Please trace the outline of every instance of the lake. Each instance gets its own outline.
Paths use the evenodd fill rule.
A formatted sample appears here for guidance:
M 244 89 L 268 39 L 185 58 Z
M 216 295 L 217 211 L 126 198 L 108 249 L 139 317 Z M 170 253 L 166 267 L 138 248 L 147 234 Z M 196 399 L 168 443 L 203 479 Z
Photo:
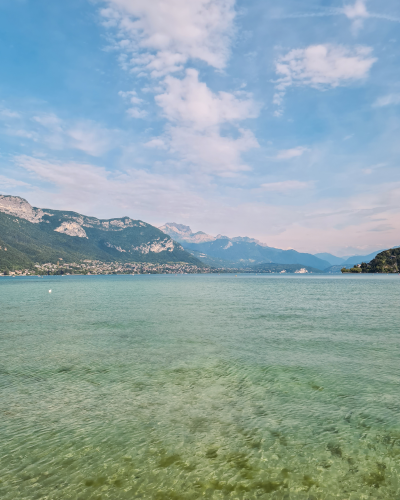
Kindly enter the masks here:
M 0 496 L 3 500 L 44 499 L 291 499 L 313 500 L 400 499 L 400 277 L 396 275 L 303 276 L 255 275 L 130 275 L 126 276 L 89 276 L 0 278 L 0 436 Z

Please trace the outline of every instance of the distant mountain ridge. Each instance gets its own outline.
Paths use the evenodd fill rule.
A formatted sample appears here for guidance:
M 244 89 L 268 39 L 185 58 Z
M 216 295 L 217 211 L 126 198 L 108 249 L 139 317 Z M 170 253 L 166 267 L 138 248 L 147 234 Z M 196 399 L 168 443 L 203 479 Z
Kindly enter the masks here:
M 173 223 L 168 223 L 163 226 L 160 229 L 181 243 L 185 249 L 192 252 L 202 261 L 206 263 L 215 262 L 225 262 L 230 264 L 226 267 L 244 267 L 255 264 L 267 263 L 284 264 L 299 264 L 312 267 L 321 270 L 330 267 L 330 263 L 311 254 L 301 253 L 294 250 L 283 250 L 270 247 L 266 244 L 254 239 L 246 237 L 237 237 L 231 238 L 221 235 L 214 237 L 202 232 L 193 233 L 189 226 Z
M 318 254 L 313 254 L 317 257 L 324 260 L 328 261 L 332 267 L 333 266 L 343 264 L 347 258 L 347 257 L 342 258 L 336 256 L 329 253 L 316 253 Z
M 348 267 L 364 262 L 368 262 L 374 258 L 378 254 L 384 250 L 378 250 L 366 255 L 356 255 L 348 257 L 337 257 L 331 254 L 327 253 L 319 253 L 314 255 L 317 257 L 326 260 L 333 266 L 337 266 Z
M 60 259 L 70 262 L 86 259 L 103 261 L 138 262 L 155 262 L 159 263 L 176 262 L 183 262 L 201 266 L 204 265 L 170 237 L 155 227 L 140 220 L 134 220 L 127 217 L 105 220 L 87 216 L 78 213 L 32 207 L 25 199 L 13 196 L 0 195 L 0 270 L 5 268 L 27 266 L 35 263 L 56 262 Z

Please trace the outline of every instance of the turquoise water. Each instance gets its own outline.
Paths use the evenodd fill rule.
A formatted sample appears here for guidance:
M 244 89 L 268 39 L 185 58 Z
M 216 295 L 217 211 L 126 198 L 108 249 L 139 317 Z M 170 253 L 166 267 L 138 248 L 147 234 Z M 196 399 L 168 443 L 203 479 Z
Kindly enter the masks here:
M 286 499 L 400 499 L 400 308 L 400 276 L 340 276 L 186 275 L 182 276 L 113 276 L 0 278 L 0 499 Z

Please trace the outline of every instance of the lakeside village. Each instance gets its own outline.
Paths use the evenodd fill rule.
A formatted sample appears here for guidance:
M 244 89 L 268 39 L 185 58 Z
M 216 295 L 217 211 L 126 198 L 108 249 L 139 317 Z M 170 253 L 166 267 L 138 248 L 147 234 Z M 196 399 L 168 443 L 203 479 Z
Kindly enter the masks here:
M 53 263 L 35 264 L 34 268 L 11 271 L 6 271 L 0 275 L 7 276 L 22 276 L 45 275 L 94 275 L 117 274 L 190 274 L 223 272 L 223 270 L 218 270 L 205 267 L 200 267 L 186 263 L 168 263 L 164 264 L 154 263 L 134 263 L 104 262 L 96 260 L 86 260 L 76 263 L 64 263 L 61 258 L 56 264 Z
M 65 263 L 61 257 L 57 263 L 36 264 L 30 268 L 11 271 L 7 270 L 0 272 L 0 276 L 29 276 L 62 275 L 66 276 L 73 275 L 92 275 L 125 274 L 206 274 L 239 273 L 257 273 L 261 271 L 248 268 L 218 268 L 203 266 L 198 266 L 191 264 L 182 262 L 174 263 L 141 263 L 133 262 L 129 263 L 111 262 L 106 262 L 95 260 L 85 260 L 75 263 Z M 280 269 L 269 269 L 260 272 L 275 273 L 286 273 L 287 269 L 281 269 L 282 266 L 274 265 Z M 305 274 L 309 272 L 306 268 L 302 268 L 291 271 L 297 274 Z

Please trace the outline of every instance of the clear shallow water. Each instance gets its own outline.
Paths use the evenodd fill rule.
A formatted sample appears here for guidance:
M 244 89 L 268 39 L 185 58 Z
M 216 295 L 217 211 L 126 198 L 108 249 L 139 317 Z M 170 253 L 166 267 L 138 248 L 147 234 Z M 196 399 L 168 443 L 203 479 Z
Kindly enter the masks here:
M 115 276 L 27 278 L 0 278 L 0 497 L 4 499 L 226 499 L 400 499 L 400 309 L 400 277 L 379 276 L 312 277 L 308 276 Z

